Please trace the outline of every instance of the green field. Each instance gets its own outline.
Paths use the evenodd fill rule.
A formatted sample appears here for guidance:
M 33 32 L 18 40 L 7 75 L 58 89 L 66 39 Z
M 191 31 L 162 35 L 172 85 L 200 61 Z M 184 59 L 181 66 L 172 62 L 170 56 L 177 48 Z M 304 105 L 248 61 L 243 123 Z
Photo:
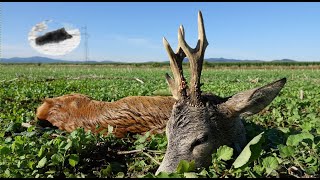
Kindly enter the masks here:
M 35 110 L 45 97 L 56 97 L 71 93 L 81 93 L 89 96 L 96 100 L 107 101 L 114 101 L 127 96 L 140 95 L 144 96 L 161 95 L 170 95 L 164 76 L 166 72 L 171 73 L 168 65 L 123 65 L 68 65 L 30 64 L 10 65 L 0 64 L 0 177 L 153 177 L 158 166 L 157 161 L 161 163 L 166 147 L 166 139 L 164 135 L 141 136 L 137 135 L 121 139 L 117 139 L 110 135 L 106 137 L 92 135 L 80 129 L 70 134 L 50 128 L 42 129 L 34 125 L 28 128 L 22 127 L 21 123 L 35 123 Z M 203 91 L 211 92 L 221 96 L 229 96 L 240 91 L 261 86 L 284 77 L 288 78 L 287 83 L 280 93 L 268 107 L 258 114 L 246 118 L 245 124 L 249 141 L 262 132 L 264 133 L 257 143 L 250 146 L 248 154 L 242 154 L 241 158 L 247 159 L 240 168 L 235 168 L 232 164 L 237 158 L 232 155 L 232 149 L 223 146 L 213 156 L 212 165 L 206 169 L 193 169 L 191 163 L 182 162 L 175 173 L 168 174 L 162 173 L 158 177 L 319 177 L 320 155 L 320 70 L 319 65 L 305 66 L 215 66 L 205 64 L 201 78 Z M 189 76 L 188 67 L 184 65 L 186 80 Z M 119 151 L 129 151 L 129 153 L 118 154 Z

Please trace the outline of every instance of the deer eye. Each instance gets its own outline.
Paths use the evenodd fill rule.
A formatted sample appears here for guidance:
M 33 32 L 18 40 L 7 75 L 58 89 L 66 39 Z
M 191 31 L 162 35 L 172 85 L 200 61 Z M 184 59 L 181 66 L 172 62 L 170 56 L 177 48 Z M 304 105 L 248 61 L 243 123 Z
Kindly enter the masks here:
M 201 136 L 194 141 L 191 145 L 192 149 L 193 148 L 201 144 L 205 143 L 208 139 L 208 135 L 206 134 L 202 136 Z

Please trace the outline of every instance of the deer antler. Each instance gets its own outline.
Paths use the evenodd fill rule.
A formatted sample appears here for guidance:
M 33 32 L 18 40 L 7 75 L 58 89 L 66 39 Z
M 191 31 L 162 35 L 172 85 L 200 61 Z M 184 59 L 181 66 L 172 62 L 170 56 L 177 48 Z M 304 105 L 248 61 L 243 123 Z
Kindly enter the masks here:
M 166 74 L 167 81 L 170 87 L 171 91 L 173 95 L 176 99 L 180 99 L 182 95 L 182 97 L 186 97 L 186 90 L 187 86 L 184 77 L 183 78 L 182 63 L 184 57 L 188 57 L 190 64 L 191 71 L 190 90 L 189 92 L 190 96 L 190 103 L 193 105 L 199 105 L 200 101 L 201 94 L 200 85 L 201 87 L 200 80 L 201 74 L 204 56 L 205 50 L 208 44 L 205 33 L 203 19 L 201 11 L 199 11 L 198 16 L 198 40 L 197 45 L 194 49 L 189 46 L 185 41 L 184 32 L 183 26 L 181 25 L 178 31 L 178 46 L 177 53 L 175 54 L 168 43 L 164 37 L 164 45 L 169 55 L 170 59 L 170 63 L 171 69 L 174 75 L 175 83 L 173 81 L 170 76 Z
M 178 52 L 174 53 L 166 38 L 163 38 L 163 43 L 165 47 L 169 57 L 170 61 L 170 66 L 173 73 L 174 79 L 174 80 L 170 77 L 168 73 L 166 73 L 166 79 L 170 89 L 174 98 L 178 100 L 178 99 L 185 98 L 187 94 L 186 89 L 187 89 L 187 85 L 184 76 L 183 77 L 182 62 L 183 60 L 186 56 L 180 46 L 178 46 L 177 51 Z M 177 33 L 182 35 L 180 36 L 184 36 L 184 30 L 182 26 L 181 25 Z
M 190 62 L 191 73 L 190 88 L 190 96 L 191 104 L 196 105 L 197 105 L 201 96 L 201 92 L 200 87 L 201 86 L 200 81 L 201 74 L 204 56 L 205 50 L 208 44 L 205 34 L 203 19 L 201 11 L 199 11 L 198 16 L 198 40 L 196 48 L 192 49 L 186 42 L 182 34 L 182 32 L 179 32 L 179 36 L 178 37 L 179 41 L 179 45 L 185 53 L 188 58 Z

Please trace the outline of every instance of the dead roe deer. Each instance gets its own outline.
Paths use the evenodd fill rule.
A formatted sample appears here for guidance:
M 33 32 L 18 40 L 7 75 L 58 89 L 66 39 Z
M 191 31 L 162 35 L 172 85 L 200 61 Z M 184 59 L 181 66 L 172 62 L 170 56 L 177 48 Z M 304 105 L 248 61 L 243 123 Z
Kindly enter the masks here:
M 60 129 L 68 132 L 72 132 L 77 128 L 82 127 L 86 131 L 90 130 L 94 133 L 98 133 L 105 129 L 108 129 L 108 125 L 113 126 L 113 134 L 117 137 L 124 137 L 128 132 L 142 134 L 148 131 L 152 133 L 162 133 L 165 129 L 166 123 L 170 116 L 175 99 L 171 97 L 161 96 L 132 96 L 126 97 L 114 102 L 108 102 L 92 100 L 91 98 L 81 94 L 70 94 L 54 98 L 46 98 L 42 104 L 37 109 L 36 116 L 39 122 L 49 122 Z M 98 124 L 99 128 L 96 128 Z
M 279 93 L 286 82 L 286 78 L 284 78 L 261 87 L 241 92 L 229 97 L 223 98 L 215 95 L 202 93 L 200 89 L 201 85 L 200 80 L 205 50 L 208 44 L 206 37 L 201 11 L 198 12 L 198 42 L 194 50 L 185 42 L 183 25 L 178 30 L 178 48 L 175 54 L 166 39 L 164 37 L 163 42 L 170 59 L 170 64 L 174 79 L 173 79 L 166 73 L 166 78 L 173 96 L 177 101 L 174 105 L 172 112 L 166 127 L 166 134 L 168 141 L 167 149 L 163 160 L 156 173 L 163 172 L 174 172 L 180 160 L 195 161 L 196 167 L 208 167 L 211 162 L 211 156 L 214 150 L 223 145 L 227 145 L 240 152 L 247 143 L 244 125 L 241 120 L 241 116 L 250 115 L 257 113 L 267 106 Z M 190 84 L 188 85 L 183 75 L 182 62 L 186 56 L 190 63 L 191 75 Z

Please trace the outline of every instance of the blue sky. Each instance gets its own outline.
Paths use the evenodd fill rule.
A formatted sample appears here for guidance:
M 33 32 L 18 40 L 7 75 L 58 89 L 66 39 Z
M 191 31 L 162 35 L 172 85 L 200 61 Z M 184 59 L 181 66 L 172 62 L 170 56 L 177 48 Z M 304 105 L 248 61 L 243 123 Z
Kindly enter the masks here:
M 71 53 L 60 56 L 48 56 L 40 54 L 29 45 L 28 34 L 32 27 L 39 22 L 50 19 L 63 23 L 69 23 L 79 28 L 86 25 L 90 36 L 88 41 L 89 47 L 89 60 L 109 60 L 125 62 L 167 61 L 168 58 L 162 43 L 162 37 L 166 37 L 175 51 L 177 44 L 177 31 L 180 24 L 184 26 L 186 39 L 190 46 L 195 47 L 197 40 L 197 14 L 200 9 L 203 15 L 207 37 L 209 44 L 206 51 L 205 58 L 221 57 L 226 58 L 270 60 L 288 58 L 303 61 L 320 61 L 320 3 L 284 2 L 206 2 L 146 2 L 97 2 L 93 3 L 79 2 L 48 2 L 44 3 L 34 2 L 1 2 L 1 54 L 3 58 L 41 56 L 71 60 L 84 60 L 84 42 L 82 38 L 79 46 Z

